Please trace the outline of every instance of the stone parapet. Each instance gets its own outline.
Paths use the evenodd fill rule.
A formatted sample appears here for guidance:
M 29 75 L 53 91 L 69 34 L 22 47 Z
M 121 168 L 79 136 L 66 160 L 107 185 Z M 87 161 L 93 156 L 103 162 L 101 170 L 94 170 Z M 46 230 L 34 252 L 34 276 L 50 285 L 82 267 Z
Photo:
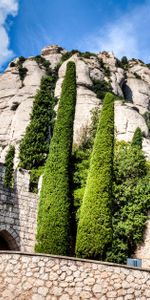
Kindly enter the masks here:
M 5 299 L 18 300 L 22 299 L 27 300 L 80 300 L 89 299 L 94 300 L 98 299 L 105 300 L 109 299 L 120 300 L 134 299 L 137 300 L 150 300 L 150 271 L 121 265 L 105 263 L 96 261 L 83 260 L 66 257 L 53 256 L 47 255 L 38 255 L 8 252 L 0 252 L 0 299 L 7 300 Z

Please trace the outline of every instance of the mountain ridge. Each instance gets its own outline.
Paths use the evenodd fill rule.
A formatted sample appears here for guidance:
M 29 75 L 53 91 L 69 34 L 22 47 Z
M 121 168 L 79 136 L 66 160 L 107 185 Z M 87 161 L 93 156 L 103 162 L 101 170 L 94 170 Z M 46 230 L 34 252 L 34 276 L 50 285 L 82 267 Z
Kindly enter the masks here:
M 89 126 L 91 117 L 91 110 L 102 106 L 102 99 L 98 97 L 96 84 L 100 82 L 110 87 L 112 92 L 119 98 L 115 105 L 115 120 L 116 136 L 118 140 L 131 141 L 136 128 L 140 127 L 143 133 L 143 149 L 148 160 L 150 160 L 150 143 L 148 123 L 150 116 L 150 68 L 140 60 L 133 59 L 128 61 L 122 62 L 117 59 L 112 52 L 108 52 L 104 51 L 97 54 L 87 52 L 83 53 L 75 50 L 69 52 L 57 45 L 53 45 L 44 48 L 41 52 L 41 57 L 48 62 L 53 70 L 56 66 L 58 70 L 58 79 L 54 90 L 55 97 L 60 98 L 62 84 L 65 74 L 67 62 L 71 60 L 75 62 L 77 71 L 77 100 L 74 127 L 74 142 L 79 144 L 80 136 L 85 127 Z M 13 60 L 5 71 L 0 77 L 0 120 L 3 125 L 0 129 L 1 157 L 0 161 L 4 162 L 6 153 L 8 149 L 8 144 L 14 144 L 16 148 L 15 164 L 17 167 L 18 159 L 19 143 L 23 136 L 26 128 L 30 121 L 30 116 L 34 99 L 37 89 L 39 89 L 41 79 L 46 73 L 45 67 L 37 63 L 33 56 L 23 60 L 22 68 L 27 70 L 23 80 L 20 79 L 19 69 L 17 63 L 18 59 Z

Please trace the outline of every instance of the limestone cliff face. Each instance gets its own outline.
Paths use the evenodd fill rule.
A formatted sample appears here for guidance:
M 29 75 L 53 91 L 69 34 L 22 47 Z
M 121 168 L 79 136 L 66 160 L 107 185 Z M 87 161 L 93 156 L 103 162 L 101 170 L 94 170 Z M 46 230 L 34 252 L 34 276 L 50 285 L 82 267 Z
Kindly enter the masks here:
M 40 69 L 36 62 L 33 60 L 27 59 L 23 65 L 24 68 L 25 66 L 28 70 L 26 78 L 24 79 L 23 88 L 19 75 L 18 71 L 16 67 L 8 67 L 4 74 L 0 78 L 0 139 L 1 161 L 2 162 L 4 161 L 5 155 L 8 149 L 8 144 L 14 144 L 18 150 L 18 145 L 30 120 L 30 115 L 32 108 L 33 101 L 36 91 L 40 84 L 41 79 L 45 72 L 44 70 Z
M 104 52 L 86 57 L 76 53 L 68 59 L 76 63 L 77 77 L 77 98 L 76 111 L 74 125 L 74 142 L 79 142 L 81 133 L 89 125 L 91 116 L 91 110 L 102 105 L 102 100 L 97 98 L 96 94 L 92 91 L 93 81 L 97 80 L 109 82 L 111 84 L 113 92 L 118 96 L 118 100 L 115 105 L 115 127 L 116 137 L 120 140 L 131 141 L 136 128 L 140 127 L 144 135 L 143 146 L 147 159 L 150 159 L 150 134 L 144 116 L 145 112 L 150 114 L 150 70 L 145 64 L 138 60 L 133 60 L 129 61 L 127 70 L 119 66 L 117 60 L 112 53 Z M 39 66 L 33 58 L 29 58 L 23 63 L 23 67 L 27 68 L 27 72 L 23 84 L 20 79 L 18 70 L 16 66 L 9 65 L 4 74 L 0 75 L 0 162 L 4 162 L 6 152 L 10 143 L 15 145 L 18 152 L 19 143 L 30 120 L 30 115 L 32 108 L 33 100 L 40 83 L 42 76 L 45 75 L 45 69 Z M 60 62 L 62 57 L 67 51 L 59 46 L 49 46 L 42 50 L 41 55 L 50 62 L 52 68 L 56 67 Z M 61 88 L 65 73 L 68 60 L 66 60 L 61 65 L 58 72 L 58 80 L 55 89 L 55 96 L 59 98 L 61 93 Z M 18 161 L 16 154 L 16 166 Z

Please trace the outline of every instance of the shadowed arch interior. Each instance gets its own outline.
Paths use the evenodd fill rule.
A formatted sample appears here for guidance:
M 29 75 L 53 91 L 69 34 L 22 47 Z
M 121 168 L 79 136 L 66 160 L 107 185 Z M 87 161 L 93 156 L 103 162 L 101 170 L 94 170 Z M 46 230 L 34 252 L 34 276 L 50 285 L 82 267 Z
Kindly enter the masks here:
M 0 250 L 13 250 L 18 251 L 19 249 L 19 248 L 15 240 L 9 232 L 5 230 L 1 230 L 3 231 L 0 231 Z

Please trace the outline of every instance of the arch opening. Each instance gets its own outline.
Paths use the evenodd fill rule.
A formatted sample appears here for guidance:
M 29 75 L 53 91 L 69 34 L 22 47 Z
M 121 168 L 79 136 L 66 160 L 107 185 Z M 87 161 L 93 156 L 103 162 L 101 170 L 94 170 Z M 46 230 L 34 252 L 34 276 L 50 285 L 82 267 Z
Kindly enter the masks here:
M 0 250 L 11 250 L 6 240 L 1 236 L 0 237 Z
M 18 251 L 19 249 L 19 248 L 15 240 L 8 231 L 4 230 L 0 231 L 0 250 L 8 250 L 6 251 L 11 250 L 9 251 L 13 250 Z

